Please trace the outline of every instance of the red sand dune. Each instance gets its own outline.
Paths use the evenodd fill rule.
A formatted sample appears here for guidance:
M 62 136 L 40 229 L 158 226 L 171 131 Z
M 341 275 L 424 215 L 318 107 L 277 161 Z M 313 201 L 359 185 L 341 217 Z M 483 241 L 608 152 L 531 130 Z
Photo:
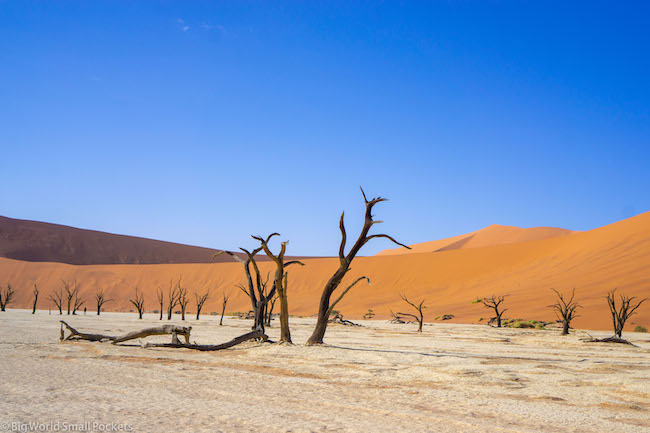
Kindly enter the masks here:
M 504 226 L 495 224 L 474 232 L 450 238 L 410 245 L 411 250 L 403 248 L 388 249 L 380 252 L 376 255 L 384 255 L 407 254 L 427 252 L 435 252 L 459 249 L 474 248 L 505 244 L 524 242 L 568 235 L 573 231 L 559 228 L 547 227 L 521 228 L 513 226 Z
M 403 292 L 412 299 L 426 298 L 428 321 L 442 314 L 454 314 L 456 322 L 472 323 L 491 314 L 478 304 L 471 304 L 476 297 L 494 294 L 508 294 L 506 316 L 527 319 L 550 320 L 555 317 L 547 306 L 553 302 L 552 287 L 568 293 L 573 287 L 583 307 L 575 327 L 609 330 L 611 322 L 604 296 L 608 289 L 616 288 L 628 295 L 650 298 L 650 212 L 591 231 L 565 234 L 544 239 L 480 247 L 452 249 L 420 254 L 385 255 L 357 258 L 344 282 L 362 275 L 370 276 L 373 285 L 358 284 L 339 305 L 339 310 L 348 317 L 359 318 L 371 307 L 379 318 L 388 318 L 390 310 L 404 310 L 405 306 L 398 295 Z M 0 279 L 12 282 L 18 290 L 15 307 L 28 307 L 31 297 L 31 284 L 36 281 L 42 289 L 40 308 L 47 308 L 52 304 L 45 300 L 51 289 L 60 286 L 60 279 L 78 279 L 90 311 L 94 293 L 102 288 L 114 301 L 106 306 L 113 310 L 132 310 L 128 298 L 137 286 L 145 292 L 147 310 L 155 309 L 155 290 L 182 275 L 184 285 L 191 290 L 201 291 L 210 286 L 214 294 L 206 305 L 206 312 L 219 310 L 219 296 L 224 290 L 233 294 L 227 311 L 248 311 L 249 303 L 242 293 L 233 288 L 236 283 L 244 282 L 242 267 L 237 263 L 124 265 L 99 265 L 77 266 L 58 263 L 37 263 L 0 258 Z M 305 259 L 306 266 L 289 270 L 289 302 L 292 315 L 314 315 L 323 285 L 339 264 L 336 258 Z M 639 314 L 633 317 L 627 331 L 638 323 L 650 327 L 650 301 L 639 309 Z M 262 272 L 272 269 L 273 263 L 261 263 Z

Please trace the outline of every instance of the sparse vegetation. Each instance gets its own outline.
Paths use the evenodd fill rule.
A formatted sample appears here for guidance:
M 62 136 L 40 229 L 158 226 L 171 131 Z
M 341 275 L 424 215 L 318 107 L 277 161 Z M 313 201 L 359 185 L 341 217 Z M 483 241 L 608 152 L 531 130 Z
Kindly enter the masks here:
M 422 332 L 423 324 L 423 309 L 428 308 L 423 305 L 425 301 L 424 299 L 418 304 L 415 303 L 408 300 L 405 295 L 401 294 L 400 296 L 402 299 L 404 301 L 418 312 L 418 315 L 413 314 L 409 313 L 404 313 L 398 312 L 397 315 L 408 316 L 414 318 L 418 324 L 418 328 L 417 332 Z
M 578 316 L 575 311 L 582 306 L 578 302 L 574 300 L 575 296 L 575 288 L 573 290 L 570 298 L 566 299 L 564 298 L 566 297 L 554 289 L 550 289 L 555 292 L 558 298 L 555 303 L 549 306 L 549 307 L 553 309 L 557 317 L 563 324 L 563 329 L 561 335 L 568 335 L 571 321 Z
M 625 324 L 630 317 L 635 314 L 636 311 L 647 298 L 642 299 L 635 302 L 636 297 L 628 297 L 622 294 L 619 295 L 620 300 L 620 304 L 617 304 L 615 294 L 616 289 L 610 291 L 606 297 L 612 318 L 615 337 L 622 338 L 622 332 Z
M 641 333 L 646 333 L 648 332 L 647 328 L 641 325 L 636 325 L 634 329 L 634 332 Z
M 138 293 L 138 288 L 136 285 L 135 292 L 135 298 L 133 299 L 129 299 L 129 300 L 136 308 L 138 312 L 139 318 L 140 319 L 144 318 L 143 317 L 144 309 L 144 294 L 142 293 Z
M 0 311 L 4 312 L 6 308 L 7 305 L 12 302 L 14 297 L 15 291 L 10 283 L 8 283 L 5 289 L 1 291 L 0 292 Z
M 197 320 L 199 320 L 200 314 L 203 307 L 205 303 L 209 297 L 210 291 L 209 287 L 204 294 L 199 296 L 196 292 L 194 292 L 195 300 L 197 307 L 196 321 Z
M 475 303 L 482 303 L 485 307 L 494 311 L 495 317 L 491 318 L 487 325 L 491 325 L 495 321 L 498 327 L 502 327 L 502 315 L 508 309 L 502 309 L 501 305 L 504 301 L 505 297 L 510 295 L 503 295 L 499 296 L 493 295 L 489 298 L 479 298 L 472 302 Z
M 100 315 L 101 309 L 105 303 L 106 303 L 112 300 L 106 299 L 103 290 L 101 290 L 95 295 L 96 300 L 97 310 L 97 315 Z

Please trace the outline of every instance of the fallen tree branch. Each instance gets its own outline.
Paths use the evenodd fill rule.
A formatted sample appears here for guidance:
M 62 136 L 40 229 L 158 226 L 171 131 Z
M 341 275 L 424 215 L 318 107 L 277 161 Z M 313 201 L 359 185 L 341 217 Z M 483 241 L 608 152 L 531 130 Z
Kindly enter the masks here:
M 583 342 L 592 343 L 614 343 L 631 345 L 637 347 L 636 345 L 624 339 L 615 336 L 599 339 L 594 338 L 588 334 L 586 334 L 590 336 L 589 337 L 588 339 L 582 339 Z
M 183 348 L 204 351 L 215 351 L 229 348 L 242 343 L 246 341 L 259 338 L 265 341 L 269 338 L 259 329 L 237 337 L 225 343 L 214 345 L 200 345 L 195 343 L 193 344 L 177 342 L 167 343 L 145 343 L 141 346 L 144 348 L 158 347 L 169 348 Z
M 79 332 L 64 321 L 60 321 L 62 325 L 61 328 L 60 340 L 71 341 L 77 340 L 96 341 L 104 342 L 109 341 L 114 344 L 140 338 L 145 338 L 149 336 L 172 334 L 172 342 L 180 342 L 177 335 L 183 335 L 186 342 L 189 344 L 189 338 L 192 326 L 186 327 L 175 325 L 165 325 L 158 327 L 148 328 L 141 330 L 128 333 L 121 336 L 114 336 L 99 334 L 91 334 Z M 64 326 L 70 331 L 70 335 L 65 338 Z

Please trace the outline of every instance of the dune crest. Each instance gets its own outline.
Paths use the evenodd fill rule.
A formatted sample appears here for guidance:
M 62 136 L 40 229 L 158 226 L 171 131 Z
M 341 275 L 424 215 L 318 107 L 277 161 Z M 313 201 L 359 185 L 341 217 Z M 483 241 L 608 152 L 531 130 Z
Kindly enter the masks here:
M 387 249 L 376 254 L 377 256 L 407 254 L 430 252 L 436 252 L 460 249 L 475 248 L 540 240 L 567 235 L 574 232 L 563 228 L 545 227 L 522 228 L 513 226 L 508 226 L 493 224 L 480 230 L 449 238 L 410 245 L 412 249 L 408 250 L 403 248 Z

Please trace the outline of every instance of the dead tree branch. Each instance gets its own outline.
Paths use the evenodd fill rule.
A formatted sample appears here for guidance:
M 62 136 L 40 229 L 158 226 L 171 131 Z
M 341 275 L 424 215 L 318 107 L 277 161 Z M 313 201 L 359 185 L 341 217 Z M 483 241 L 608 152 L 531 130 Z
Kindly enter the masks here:
M 548 307 L 553 309 L 558 319 L 562 321 L 563 325 L 563 329 L 561 335 L 569 335 L 570 323 L 574 318 L 579 317 L 576 313 L 576 310 L 581 307 L 575 299 L 575 288 L 573 290 L 570 298 L 566 298 L 555 289 L 551 289 L 557 294 L 557 301 Z
M 0 291 L 0 311 L 4 312 L 6 308 L 7 305 L 12 302 L 14 297 L 15 291 L 12 287 L 10 283 L 8 283 L 6 288 L 4 291 Z
M 323 290 L 319 305 L 318 317 L 316 326 L 312 334 L 307 343 L 309 345 L 322 344 L 327 327 L 329 316 L 328 312 L 331 311 L 331 297 L 349 270 L 352 262 L 362 247 L 369 241 L 376 238 L 385 238 L 400 246 L 410 249 L 411 248 L 397 241 L 389 235 L 382 234 L 370 235 L 368 234 L 372 226 L 381 222 L 373 220 L 372 210 L 375 205 L 388 199 L 379 197 L 368 200 L 362 188 L 361 190 L 366 208 L 365 213 L 364 224 L 358 238 L 347 254 L 345 253 L 347 239 L 347 235 L 344 223 L 344 213 L 342 213 L 340 218 L 339 227 L 341 234 L 341 241 L 339 249 L 339 267 L 326 284 Z
M 502 327 L 502 315 L 508 309 L 501 309 L 501 305 L 504 301 L 505 297 L 510 295 L 505 295 L 499 296 L 493 295 L 489 298 L 480 298 L 473 302 L 475 303 L 480 302 L 487 308 L 493 310 L 495 315 L 494 319 L 497 323 L 497 327 Z
M 419 316 L 409 313 L 403 313 L 399 312 L 396 314 L 400 315 L 412 317 L 417 321 L 418 325 L 418 332 L 422 332 L 423 322 L 423 309 L 428 307 L 423 305 L 426 300 L 423 300 L 418 304 L 412 302 L 407 299 L 405 295 L 400 294 L 400 296 L 405 302 L 411 306 L 418 312 Z
M 621 304 L 617 305 L 615 297 L 615 288 L 608 293 L 606 297 L 612 318 L 615 337 L 622 338 L 622 334 L 624 326 L 628 319 L 633 315 L 643 302 L 648 299 L 646 298 L 639 300 L 634 304 L 635 297 L 628 297 L 623 294 L 619 295 Z
M 61 289 L 55 289 L 52 293 L 48 298 L 48 299 L 52 301 L 58 309 L 61 316 L 62 314 L 63 294 L 63 290 Z
M 135 292 L 135 298 L 133 299 L 129 299 L 129 300 L 136 308 L 138 312 L 139 318 L 140 319 L 144 318 L 143 317 L 144 309 L 144 294 L 142 293 L 138 293 L 138 288 L 136 285 Z
M 229 294 L 228 294 L 224 291 L 223 295 L 222 304 L 222 309 L 221 316 L 219 324 L 221 326 L 223 326 L 223 319 L 225 312 L 228 300 L 229 300 Z
M 101 290 L 95 295 L 96 300 L 97 310 L 97 315 L 100 315 L 101 309 L 105 303 L 109 302 L 112 300 L 110 299 L 106 299 L 103 290 Z
M 210 291 L 209 287 L 206 292 L 204 294 L 199 296 L 198 293 L 194 292 L 195 300 L 197 308 L 196 320 L 199 320 L 200 314 L 203 307 L 205 303 L 209 297 Z

